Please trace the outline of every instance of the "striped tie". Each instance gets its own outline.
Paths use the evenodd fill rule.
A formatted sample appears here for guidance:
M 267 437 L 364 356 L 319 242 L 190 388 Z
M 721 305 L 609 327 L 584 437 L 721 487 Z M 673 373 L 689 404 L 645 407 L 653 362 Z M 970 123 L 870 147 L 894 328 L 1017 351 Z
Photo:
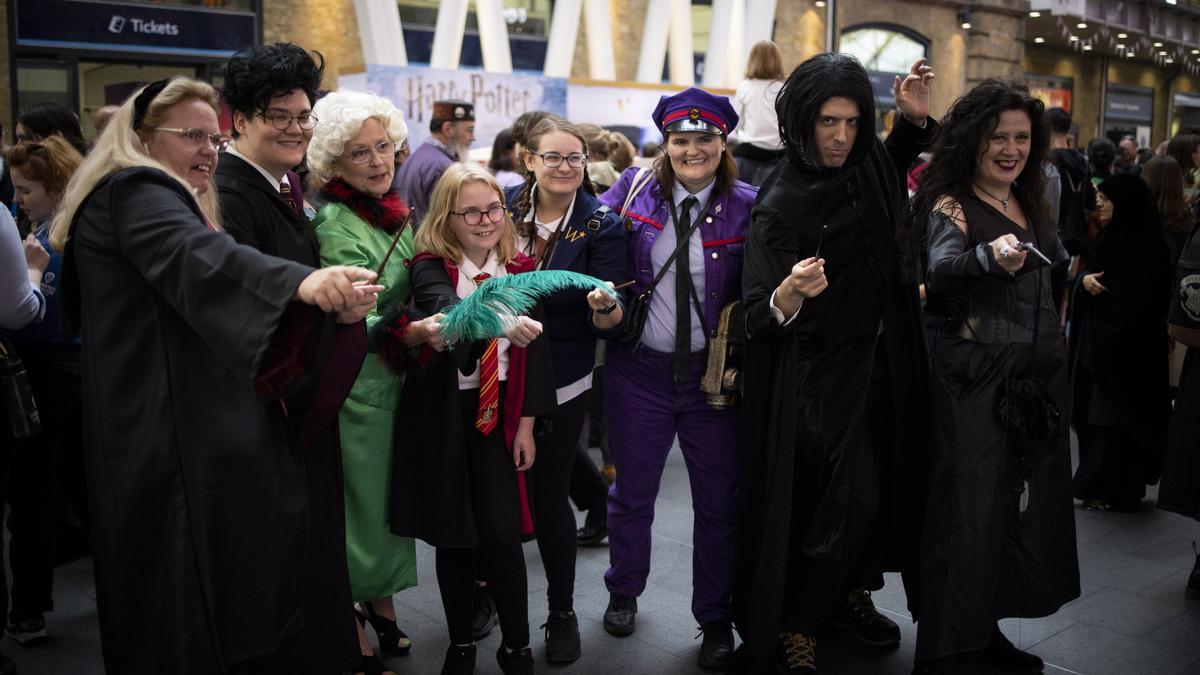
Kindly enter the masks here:
M 281 195 L 290 198 L 292 190 L 289 181 L 285 179 L 286 180 L 281 181 L 279 189 Z
M 484 352 L 480 360 L 480 382 L 479 399 L 475 427 L 485 436 L 491 433 L 498 424 L 498 405 L 499 401 L 498 392 L 499 376 L 498 359 L 498 340 L 494 338 L 489 340 Z M 480 273 L 473 278 L 477 287 L 491 276 L 486 273 Z

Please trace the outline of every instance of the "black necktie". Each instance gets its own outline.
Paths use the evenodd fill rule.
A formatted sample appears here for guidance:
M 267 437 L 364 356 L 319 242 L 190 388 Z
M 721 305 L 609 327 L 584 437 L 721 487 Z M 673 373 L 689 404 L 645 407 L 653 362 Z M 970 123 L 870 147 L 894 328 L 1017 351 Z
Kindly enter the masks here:
M 676 259 L 676 324 L 675 347 L 675 370 L 677 382 L 686 382 L 690 375 L 691 294 L 690 257 L 690 243 L 683 246 Z M 681 245 L 689 236 L 691 225 L 691 210 L 698 200 L 690 195 L 682 201 L 680 214 L 675 223 L 677 246 Z

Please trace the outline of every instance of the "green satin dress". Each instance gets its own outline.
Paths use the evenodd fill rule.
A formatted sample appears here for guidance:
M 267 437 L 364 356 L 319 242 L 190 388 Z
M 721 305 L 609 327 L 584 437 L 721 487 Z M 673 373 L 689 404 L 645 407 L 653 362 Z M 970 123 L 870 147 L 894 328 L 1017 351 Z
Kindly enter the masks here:
M 418 583 L 414 540 L 391 534 L 387 517 L 393 461 L 394 423 L 403 380 L 392 373 L 376 355 L 368 354 L 358 377 L 339 414 L 339 422 L 344 482 L 348 564 L 353 600 L 364 601 L 386 597 Z M 344 204 L 331 202 L 322 207 L 314 219 L 323 265 L 354 265 L 375 271 L 391 246 L 393 236 L 367 223 Z M 403 262 L 414 255 L 412 229 L 406 230 L 377 282 L 385 287 L 379 296 L 377 307 L 365 318 L 370 329 L 382 316 L 407 302 L 411 291 L 408 271 Z

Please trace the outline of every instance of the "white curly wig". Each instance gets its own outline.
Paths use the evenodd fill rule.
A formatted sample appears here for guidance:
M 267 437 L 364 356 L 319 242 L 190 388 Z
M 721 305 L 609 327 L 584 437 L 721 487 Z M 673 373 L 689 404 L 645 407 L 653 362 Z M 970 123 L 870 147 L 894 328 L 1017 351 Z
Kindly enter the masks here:
M 346 144 L 357 136 L 366 120 L 373 118 L 379 121 L 392 141 L 399 147 L 407 139 L 407 127 L 400 111 L 387 99 L 371 93 L 349 90 L 342 90 L 330 93 L 318 101 L 313 109 L 313 115 L 317 118 L 307 156 L 309 171 L 322 183 L 329 181 L 334 175 L 334 164 L 343 151 Z

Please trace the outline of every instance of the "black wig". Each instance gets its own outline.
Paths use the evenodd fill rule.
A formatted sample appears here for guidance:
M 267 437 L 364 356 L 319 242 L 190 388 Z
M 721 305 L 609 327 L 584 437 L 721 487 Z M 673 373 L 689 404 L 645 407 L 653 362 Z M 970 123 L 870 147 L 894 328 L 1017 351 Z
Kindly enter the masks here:
M 224 82 L 222 89 L 222 97 L 232 110 L 250 116 L 264 113 L 273 97 L 283 95 L 297 88 L 304 90 L 311 105 L 317 100 L 325 65 L 323 56 L 318 52 L 309 53 L 298 45 L 291 43 L 279 43 L 246 49 L 236 53 L 228 62 L 223 70 Z M 235 127 L 233 131 L 235 137 L 238 133 Z
M 82 154 L 86 154 L 89 146 L 83 136 L 79 119 L 74 112 L 57 103 L 45 102 L 36 104 L 20 112 L 15 120 L 40 140 L 56 134 L 60 135 Z
M 862 160 L 875 139 L 873 128 L 875 109 L 874 92 L 866 70 L 854 57 L 842 54 L 822 53 L 809 58 L 794 69 L 786 81 L 776 100 L 776 108 L 780 129 L 780 136 L 789 159 L 798 167 L 820 167 L 819 156 L 814 147 L 813 137 L 820 108 L 827 100 L 834 97 L 845 97 L 857 103 L 860 113 L 859 131 L 844 166 L 851 166 Z
M 948 197 L 960 202 L 971 194 L 978 161 L 1003 112 L 1014 110 L 1025 111 L 1031 122 L 1030 147 L 1025 166 L 1014 183 L 1013 194 L 1032 223 L 1046 223 L 1050 215 L 1044 197 L 1045 174 L 1042 166 L 1049 148 L 1049 128 L 1044 119 L 1044 104 L 1032 96 L 1023 83 L 988 78 L 956 101 L 941 122 L 932 149 L 932 159 L 913 200 L 913 216 L 903 221 L 898 237 L 906 272 L 916 274 L 923 255 L 927 222 L 940 199 Z

